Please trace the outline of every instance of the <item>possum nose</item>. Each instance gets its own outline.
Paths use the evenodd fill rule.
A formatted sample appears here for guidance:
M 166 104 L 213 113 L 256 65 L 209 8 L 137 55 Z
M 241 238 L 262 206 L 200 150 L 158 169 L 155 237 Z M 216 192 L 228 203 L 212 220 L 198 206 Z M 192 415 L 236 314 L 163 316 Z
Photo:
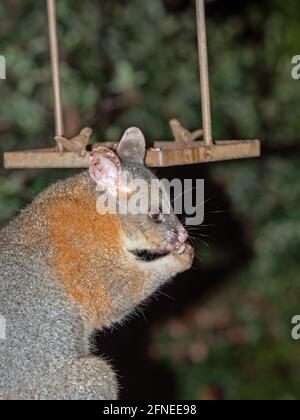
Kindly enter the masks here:
M 183 244 L 184 243 L 186 242 L 189 237 L 188 232 L 183 228 L 178 230 L 178 241 Z

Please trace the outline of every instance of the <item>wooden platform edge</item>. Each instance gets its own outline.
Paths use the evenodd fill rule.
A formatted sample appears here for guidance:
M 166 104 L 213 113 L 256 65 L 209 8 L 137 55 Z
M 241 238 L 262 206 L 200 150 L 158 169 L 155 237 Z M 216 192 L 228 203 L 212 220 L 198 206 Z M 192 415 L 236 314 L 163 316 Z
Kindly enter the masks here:
M 261 145 L 259 140 L 246 140 L 244 141 L 217 141 L 214 146 L 210 147 L 205 146 L 202 142 L 196 142 L 190 147 L 179 147 L 175 143 L 169 142 L 169 146 L 166 142 L 159 142 L 155 143 L 155 147 L 147 150 L 146 165 L 150 167 L 164 167 L 224 161 L 248 158 L 256 158 L 261 156 Z M 25 151 L 9 152 L 4 153 L 4 167 L 7 169 L 37 169 L 88 168 L 89 164 L 89 156 L 80 157 L 77 153 L 67 152 L 60 154 L 53 149 L 38 149 Z M 112 147 L 114 143 L 101 143 L 104 145 Z

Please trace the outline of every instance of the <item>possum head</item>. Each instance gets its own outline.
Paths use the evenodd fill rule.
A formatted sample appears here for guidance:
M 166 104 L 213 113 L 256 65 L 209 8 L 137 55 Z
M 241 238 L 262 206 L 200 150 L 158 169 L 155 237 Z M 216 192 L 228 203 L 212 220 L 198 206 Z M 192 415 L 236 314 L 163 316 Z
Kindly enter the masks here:
M 187 232 L 173 212 L 169 196 L 166 190 L 151 171 L 144 164 L 146 149 L 145 139 L 140 129 L 132 128 L 127 130 L 115 151 L 102 147 L 94 149 L 90 157 L 90 175 L 97 184 L 100 195 L 106 194 L 106 198 L 113 198 L 118 205 L 118 212 L 123 230 L 124 244 L 128 251 L 143 259 L 159 258 L 176 251 L 180 254 L 185 251 L 185 244 L 188 238 Z

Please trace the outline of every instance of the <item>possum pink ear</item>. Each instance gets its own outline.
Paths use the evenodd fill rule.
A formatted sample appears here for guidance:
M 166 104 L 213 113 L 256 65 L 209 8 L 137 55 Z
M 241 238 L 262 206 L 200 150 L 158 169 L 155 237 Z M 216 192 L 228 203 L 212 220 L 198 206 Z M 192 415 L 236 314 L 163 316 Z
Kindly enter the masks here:
M 141 164 L 145 164 L 144 163 L 146 152 L 146 143 L 145 138 L 142 132 L 139 128 L 133 127 L 127 130 L 124 134 L 118 146 L 117 151 L 119 157 L 124 161 L 133 162 Z
M 107 148 L 103 147 L 98 147 L 93 150 L 90 154 L 90 163 L 89 172 L 91 177 L 97 184 L 101 189 L 111 193 L 115 194 L 119 187 L 120 180 L 121 174 L 121 164 L 119 159 L 115 153 L 111 150 Z

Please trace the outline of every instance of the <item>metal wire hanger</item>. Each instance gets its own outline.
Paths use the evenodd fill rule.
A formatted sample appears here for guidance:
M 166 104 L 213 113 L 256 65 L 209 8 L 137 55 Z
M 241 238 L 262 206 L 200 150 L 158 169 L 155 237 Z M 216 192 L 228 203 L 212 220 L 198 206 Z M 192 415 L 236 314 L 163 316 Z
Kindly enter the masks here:
M 181 125 L 180 121 L 174 119 L 170 121 L 175 141 L 155 141 L 152 147 L 147 148 L 146 163 L 149 167 L 161 167 L 191 164 L 238 159 L 259 157 L 261 152 L 260 140 L 236 140 L 214 141 L 212 131 L 211 102 L 209 80 L 205 8 L 205 0 L 196 0 L 196 6 L 198 43 L 199 51 L 200 85 L 203 129 L 192 133 Z M 86 128 L 73 141 L 74 151 L 67 151 L 63 142 L 58 142 L 54 149 L 42 149 L 4 153 L 4 166 L 9 169 L 28 168 L 88 168 L 89 160 L 87 153 L 79 153 L 81 144 L 86 145 L 91 133 L 90 129 Z M 50 52 L 52 71 L 52 78 L 54 97 L 55 131 L 56 139 L 63 139 L 64 133 L 64 126 L 59 64 L 59 55 L 57 29 L 56 0 L 47 0 L 50 46 Z M 101 143 L 101 145 L 113 148 L 116 143 L 112 142 Z M 77 143 L 80 148 L 75 152 Z M 203 140 L 196 140 L 203 136 Z M 96 143 L 93 147 L 100 145 Z

